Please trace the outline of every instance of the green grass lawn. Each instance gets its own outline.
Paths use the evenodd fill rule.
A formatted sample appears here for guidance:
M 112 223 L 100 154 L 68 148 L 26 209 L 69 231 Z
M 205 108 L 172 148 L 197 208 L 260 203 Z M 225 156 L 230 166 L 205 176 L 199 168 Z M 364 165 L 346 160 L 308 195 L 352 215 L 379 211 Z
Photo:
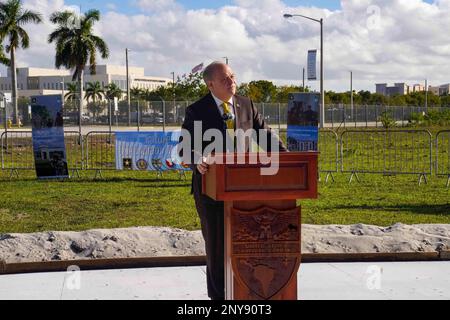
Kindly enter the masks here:
M 77 231 L 95 228 L 114 228 L 138 226 L 168 226 L 192 230 L 201 228 L 190 192 L 190 173 L 187 180 L 178 180 L 176 173 L 165 173 L 163 180 L 157 180 L 154 172 L 103 172 L 103 180 L 93 180 L 94 172 L 82 172 L 82 178 L 65 181 L 39 181 L 34 178 L 34 172 L 21 170 L 19 179 L 8 180 L 8 170 L 0 173 L 0 233 L 74 230 Z M 324 177 L 319 185 L 319 199 L 302 201 L 302 222 L 310 224 L 347 224 L 362 223 L 386 226 L 399 222 L 408 224 L 427 223 L 450 223 L 450 189 L 445 188 L 446 178 L 430 177 L 428 185 L 417 186 L 418 176 L 407 176 L 385 177 L 378 175 L 360 175 L 361 183 L 356 182 L 348 183 L 349 175 L 337 174 L 335 183 L 323 183 Z

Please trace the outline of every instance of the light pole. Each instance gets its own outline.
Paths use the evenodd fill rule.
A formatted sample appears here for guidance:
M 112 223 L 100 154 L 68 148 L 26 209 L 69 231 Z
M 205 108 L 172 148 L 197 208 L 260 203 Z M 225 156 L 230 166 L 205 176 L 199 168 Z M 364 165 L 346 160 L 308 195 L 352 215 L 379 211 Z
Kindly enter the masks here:
M 302 84 L 303 92 L 305 92 L 305 69 L 303 66 L 303 80 Z
M 131 106 L 130 87 L 129 71 L 128 58 L 128 54 L 129 50 L 130 49 L 126 48 L 126 84 L 127 96 L 128 114 L 128 125 L 130 128 L 131 124 Z
M 284 14 L 283 17 L 285 18 L 300 17 L 313 21 L 320 23 L 320 40 L 321 44 L 320 49 L 321 53 L 320 70 L 321 75 L 320 78 L 320 91 L 321 97 L 320 118 L 320 128 L 324 128 L 324 122 L 325 117 L 324 110 L 325 103 L 324 88 L 324 72 L 323 63 L 324 59 L 323 52 L 323 19 L 316 19 L 306 16 L 298 14 Z
M 173 72 L 171 72 L 173 81 L 172 84 L 172 89 L 173 101 L 172 112 L 175 118 L 175 112 L 176 114 L 175 110 L 176 106 L 174 105 L 176 104 L 175 101 L 176 100 L 175 93 L 175 73 Z
M 226 63 L 227 66 L 229 63 L 229 61 L 228 57 L 224 56 L 226 57 L 222 57 L 225 59 Z
M 351 105 L 351 114 L 353 120 L 354 114 L 354 106 L 353 89 L 353 74 L 351 70 L 350 73 L 350 89 Z M 355 119 L 355 123 L 356 125 L 356 121 Z
M 109 97 L 107 97 L 108 103 L 108 110 L 109 126 L 109 130 L 110 136 L 111 138 L 112 127 L 111 129 L 112 125 L 112 115 L 111 98 Z
M 163 115 L 163 132 L 165 132 L 165 125 L 166 121 L 165 116 L 165 102 L 163 98 L 164 97 L 158 96 L 161 100 L 162 101 Z
M 0 98 L 2 102 L 2 108 L 4 112 L 4 128 L 5 134 L 7 131 L 7 105 L 6 98 L 4 94 L 5 93 L 0 92 Z M 7 139 L 6 140 L 7 142 Z
M 62 97 L 62 109 L 64 113 L 64 101 L 65 103 L 64 94 L 64 77 L 62 77 L 61 85 Z

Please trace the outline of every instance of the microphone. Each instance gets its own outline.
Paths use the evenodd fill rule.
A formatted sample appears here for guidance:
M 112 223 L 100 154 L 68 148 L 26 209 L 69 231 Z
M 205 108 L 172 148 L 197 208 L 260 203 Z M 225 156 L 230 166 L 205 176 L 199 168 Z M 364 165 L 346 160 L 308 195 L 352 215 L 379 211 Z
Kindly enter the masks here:
M 224 113 L 222 116 L 223 121 L 234 120 L 235 117 L 234 114 L 228 113 Z

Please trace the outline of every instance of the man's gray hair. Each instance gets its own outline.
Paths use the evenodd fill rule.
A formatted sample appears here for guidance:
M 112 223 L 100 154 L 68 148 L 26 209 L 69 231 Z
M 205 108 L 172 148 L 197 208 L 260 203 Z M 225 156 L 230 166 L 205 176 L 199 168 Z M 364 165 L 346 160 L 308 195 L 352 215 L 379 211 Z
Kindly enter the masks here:
M 203 78 L 205 82 L 213 80 L 214 73 L 216 69 L 220 66 L 226 65 L 223 62 L 219 61 L 214 61 L 205 68 L 203 72 Z

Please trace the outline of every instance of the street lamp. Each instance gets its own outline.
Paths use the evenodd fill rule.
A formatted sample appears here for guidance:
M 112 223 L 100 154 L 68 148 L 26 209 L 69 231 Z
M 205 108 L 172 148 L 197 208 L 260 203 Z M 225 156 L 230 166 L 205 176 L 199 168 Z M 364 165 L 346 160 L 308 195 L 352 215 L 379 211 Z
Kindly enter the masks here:
M 172 82 L 172 93 L 173 99 L 172 112 L 174 115 L 174 117 L 176 112 L 175 110 L 176 106 L 176 102 L 175 85 L 175 72 L 171 72 L 173 81 Z
M 166 120 L 165 116 L 166 110 L 165 105 L 165 101 L 162 96 L 158 96 L 158 97 L 162 102 L 162 107 L 163 111 L 162 109 L 163 117 L 163 132 L 165 132 L 165 126 Z
M 64 77 L 62 77 L 62 81 L 59 83 L 61 83 L 62 97 L 62 109 L 64 113 L 64 101 L 65 103 L 64 99 L 65 101 L 64 96 Z
M 324 128 L 325 118 L 324 109 L 325 102 L 324 89 L 323 82 L 324 78 L 323 59 L 323 19 L 316 19 L 306 16 L 298 14 L 284 14 L 283 17 L 285 18 L 300 17 L 313 21 L 320 23 L 321 30 L 320 32 L 321 42 L 321 46 L 320 50 L 321 52 L 321 59 L 320 63 L 321 67 L 320 86 L 321 99 L 320 118 L 320 128 Z
M 4 94 L 5 93 L 0 92 L 1 106 L 4 112 L 4 132 L 7 132 L 7 105 L 6 98 Z M 7 142 L 7 139 L 6 140 Z M 3 162 L 3 159 L 2 160 Z
M 127 97 L 128 115 L 128 125 L 130 128 L 131 124 L 131 105 L 130 88 L 129 69 L 128 56 L 129 50 L 130 49 L 126 48 L 126 83 Z

